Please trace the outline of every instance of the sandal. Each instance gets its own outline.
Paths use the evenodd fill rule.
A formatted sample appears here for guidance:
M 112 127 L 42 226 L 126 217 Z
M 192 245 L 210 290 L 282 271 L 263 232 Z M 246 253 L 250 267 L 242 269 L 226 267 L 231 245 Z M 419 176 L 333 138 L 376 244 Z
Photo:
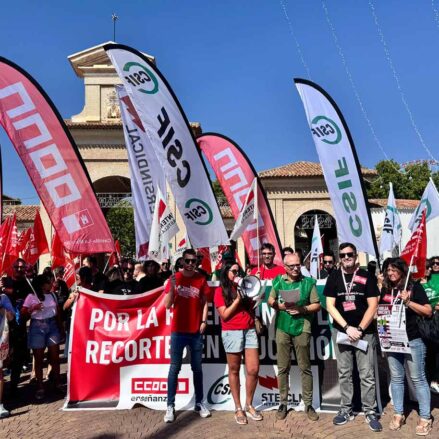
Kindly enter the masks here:
M 236 408 L 235 411 L 235 420 L 237 424 L 242 425 L 246 425 L 248 422 L 247 417 L 243 409 L 241 408 Z M 238 414 L 241 413 L 241 415 Z
M 403 415 L 398 414 L 394 414 L 392 419 L 389 425 L 389 429 L 392 431 L 396 431 L 401 429 L 402 425 L 406 424 L 405 423 L 405 416 Z
M 250 406 L 246 406 L 245 411 L 246 411 L 246 415 L 255 421 L 262 421 L 263 419 L 263 417 L 260 411 L 257 411 L 253 406 L 249 405 Z
M 427 435 L 431 432 L 432 428 L 432 420 L 430 419 L 426 419 L 420 418 L 417 424 L 415 431 L 416 435 L 422 436 L 426 436 Z

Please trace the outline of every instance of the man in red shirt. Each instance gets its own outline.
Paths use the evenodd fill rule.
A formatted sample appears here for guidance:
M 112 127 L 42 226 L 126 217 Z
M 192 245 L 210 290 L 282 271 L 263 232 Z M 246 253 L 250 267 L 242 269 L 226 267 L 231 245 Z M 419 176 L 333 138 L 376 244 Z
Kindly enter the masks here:
M 253 268 L 250 274 L 258 276 L 262 280 L 271 280 L 278 276 L 286 273 L 284 268 L 273 263 L 275 255 L 275 251 L 274 246 L 270 243 L 264 243 L 261 247 L 261 260 L 262 264 L 259 268 L 259 272 L 257 267 Z
M 168 377 L 167 410 L 164 418 L 164 422 L 174 422 L 174 414 L 175 398 L 178 381 L 178 376 L 181 368 L 184 347 L 188 346 L 191 352 L 191 367 L 193 372 L 195 393 L 195 409 L 203 419 L 211 415 L 203 403 L 203 391 L 202 358 L 203 344 L 202 335 L 205 331 L 208 307 L 206 298 L 210 290 L 204 276 L 196 271 L 197 265 L 197 258 L 195 250 L 188 249 L 183 252 L 182 260 L 183 264 L 183 270 L 172 275 L 165 288 L 165 295 L 164 304 L 167 309 L 173 307 L 173 316 L 171 326 L 171 362 Z

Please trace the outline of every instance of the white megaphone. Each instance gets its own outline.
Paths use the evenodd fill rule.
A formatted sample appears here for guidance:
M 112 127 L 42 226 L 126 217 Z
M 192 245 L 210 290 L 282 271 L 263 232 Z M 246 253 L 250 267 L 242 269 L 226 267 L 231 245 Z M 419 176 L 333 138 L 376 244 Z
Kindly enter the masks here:
M 234 281 L 237 285 L 238 292 L 242 298 L 248 298 L 254 302 L 254 309 L 258 306 L 262 300 L 265 292 L 258 277 L 251 275 L 241 278 L 235 278 Z

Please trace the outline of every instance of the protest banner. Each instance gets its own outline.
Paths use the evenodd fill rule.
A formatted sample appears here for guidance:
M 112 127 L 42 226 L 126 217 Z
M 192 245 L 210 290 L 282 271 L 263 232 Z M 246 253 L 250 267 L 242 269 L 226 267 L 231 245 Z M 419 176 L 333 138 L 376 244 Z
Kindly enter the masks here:
M 12 62 L 0 57 L 0 121 L 19 155 L 59 237 L 67 251 L 85 254 L 114 251 L 114 243 L 103 213 L 99 205 L 87 172 L 74 141 L 63 120 L 48 96 L 31 76 Z
M 251 223 L 243 232 L 242 237 L 249 260 L 252 265 L 258 265 L 258 251 L 262 243 L 271 243 L 274 247 L 276 252 L 274 260 L 277 265 L 282 265 L 281 245 L 273 215 L 264 189 L 251 162 L 244 152 L 235 142 L 223 135 L 215 133 L 206 133 L 197 138 L 198 145 L 213 169 L 230 206 L 233 216 L 237 221 L 250 188 L 255 178 L 257 179 L 258 220 Z
M 173 310 L 166 310 L 163 301 L 163 287 L 153 291 L 133 296 L 117 296 L 97 293 L 81 288 L 79 298 L 74 308 L 70 338 L 68 393 L 64 409 L 90 409 L 95 408 L 128 409 L 139 403 L 152 409 L 166 410 L 167 381 L 170 359 L 170 327 Z M 314 382 L 314 407 L 323 409 L 334 410 L 338 408 L 339 398 L 337 371 L 327 313 L 323 309 L 315 316 L 311 341 L 311 359 Z M 213 305 L 209 303 L 208 326 L 204 341 L 203 366 L 204 392 L 209 407 L 218 410 L 234 410 L 234 405 L 228 382 L 226 357 L 221 338 L 220 319 Z M 275 311 L 264 301 L 257 312 L 268 327 L 268 332 L 260 337 L 260 369 L 254 403 L 259 409 L 276 409 L 279 403 L 279 395 L 276 374 Z M 176 410 L 193 408 L 193 380 L 187 351 L 183 359 L 183 365 L 179 377 L 176 404 Z M 301 401 L 300 371 L 293 357 L 290 377 L 291 383 L 289 407 L 299 408 Z M 243 399 L 245 390 L 242 385 Z M 320 295 L 323 287 L 319 286 Z
M 125 88 L 127 93 L 137 112 L 150 140 L 168 182 L 185 225 L 190 241 L 195 248 L 215 246 L 228 243 L 228 237 L 207 171 L 185 114 L 172 89 L 158 68 L 141 53 L 132 48 L 117 44 L 106 44 L 104 48 Z
M 325 180 L 332 203 L 337 223 L 337 233 L 340 242 L 349 242 L 355 245 L 358 251 L 362 251 L 378 258 L 378 250 L 371 216 L 359 162 L 352 137 L 342 113 L 335 102 L 326 91 L 316 84 L 310 81 L 302 79 L 295 79 L 295 83 L 302 101 L 311 132 L 319 157 Z

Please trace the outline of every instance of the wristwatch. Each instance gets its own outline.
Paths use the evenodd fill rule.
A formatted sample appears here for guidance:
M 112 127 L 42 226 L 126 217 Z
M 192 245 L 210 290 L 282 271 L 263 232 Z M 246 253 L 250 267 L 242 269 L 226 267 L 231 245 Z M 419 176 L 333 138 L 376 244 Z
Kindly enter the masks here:
M 350 325 L 348 324 L 346 324 L 343 328 L 344 331 L 346 332 L 346 331 Z
M 364 333 L 364 329 L 359 325 L 357 328 L 357 330 L 363 334 Z
M 206 324 L 207 326 L 207 322 L 208 321 L 204 320 L 200 322 L 202 323 L 200 324 Z

